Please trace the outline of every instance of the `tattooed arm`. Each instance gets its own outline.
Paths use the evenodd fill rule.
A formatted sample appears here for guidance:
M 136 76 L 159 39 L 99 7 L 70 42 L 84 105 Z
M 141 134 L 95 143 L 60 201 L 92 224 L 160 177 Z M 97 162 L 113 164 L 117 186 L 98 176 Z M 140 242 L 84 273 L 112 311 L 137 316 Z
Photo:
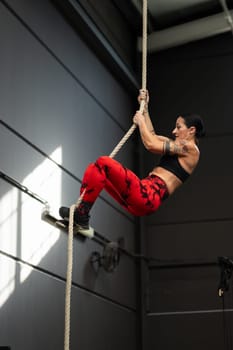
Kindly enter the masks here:
M 153 133 L 149 130 L 146 122 L 146 118 L 142 113 L 138 112 L 137 111 L 133 119 L 134 122 L 139 128 L 141 138 L 144 145 L 147 150 L 153 153 L 164 154 L 177 154 L 180 156 L 184 156 L 186 155 L 188 151 L 188 147 L 186 143 L 184 142 L 181 144 L 176 143 L 168 138 L 156 134 L 155 132 Z
M 169 140 L 164 140 L 163 147 L 163 152 L 164 154 L 168 154 L 172 155 L 177 154 L 180 156 L 185 156 L 188 152 L 188 144 L 186 141 L 182 141 L 184 142 L 178 144 L 173 141 Z
M 144 145 L 147 150 L 153 153 L 157 153 L 161 154 L 163 153 L 164 145 L 164 141 L 162 141 L 158 135 L 154 132 L 152 133 L 150 129 L 148 128 L 148 124 L 146 121 L 146 117 L 139 111 L 138 111 L 133 118 L 133 121 L 139 128 L 141 139 Z

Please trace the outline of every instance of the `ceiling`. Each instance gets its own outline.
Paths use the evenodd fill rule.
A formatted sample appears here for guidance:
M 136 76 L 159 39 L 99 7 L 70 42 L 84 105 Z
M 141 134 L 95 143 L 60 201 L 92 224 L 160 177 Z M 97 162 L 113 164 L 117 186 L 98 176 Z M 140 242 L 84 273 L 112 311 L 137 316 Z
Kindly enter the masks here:
M 233 0 L 147 0 L 148 10 L 148 51 L 150 52 L 157 51 L 181 45 L 187 43 L 227 32 L 233 32 Z M 141 15 L 142 13 L 142 4 L 141 0 L 130 0 L 133 5 Z M 139 49 L 141 46 L 141 41 L 139 37 Z
M 113 73 L 122 77 L 122 81 L 127 83 L 130 88 L 138 88 L 138 82 L 133 67 L 138 66 L 135 63 L 135 55 L 130 54 L 135 50 L 135 43 L 138 44 L 137 50 L 141 52 L 142 42 L 142 1 L 147 1 L 147 51 L 149 54 L 190 43 L 196 41 L 227 33 L 233 38 L 233 0 L 101 0 L 102 7 L 97 0 L 51 0 L 68 20 L 80 36 L 84 37 L 85 40 L 95 52 L 106 64 Z M 126 36 L 121 35 L 127 30 L 128 31 Z M 117 26 L 122 24 L 121 31 Z

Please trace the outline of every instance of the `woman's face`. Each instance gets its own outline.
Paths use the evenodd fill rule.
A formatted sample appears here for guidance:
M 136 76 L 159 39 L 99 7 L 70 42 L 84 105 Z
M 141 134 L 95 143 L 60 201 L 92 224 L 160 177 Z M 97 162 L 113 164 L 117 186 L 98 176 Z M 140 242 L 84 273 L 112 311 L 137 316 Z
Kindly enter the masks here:
M 180 116 L 179 116 L 176 121 L 176 124 L 174 130 L 173 129 L 172 133 L 175 137 L 175 139 L 184 140 L 188 138 L 189 134 L 189 128 L 186 126 L 184 118 L 183 118 Z

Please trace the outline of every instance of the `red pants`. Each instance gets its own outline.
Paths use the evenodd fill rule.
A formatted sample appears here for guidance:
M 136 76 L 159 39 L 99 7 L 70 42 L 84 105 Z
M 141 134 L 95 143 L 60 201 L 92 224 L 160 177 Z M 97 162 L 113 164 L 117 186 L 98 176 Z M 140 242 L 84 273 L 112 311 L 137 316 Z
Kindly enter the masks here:
M 102 156 L 96 160 L 96 162 L 89 165 L 85 171 L 80 192 L 81 194 L 85 188 L 86 190 L 82 202 L 88 204 L 86 215 L 94 203 L 101 191 L 104 189 L 122 206 L 130 213 L 136 216 L 142 216 L 150 214 L 157 210 L 161 203 L 168 195 L 168 193 L 166 185 L 162 179 L 154 175 L 149 176 L 141 180 L 130 170 L 124 167 L 118 162 L 107 156 Z M 82 203 L 80 209 L 81 211 Z

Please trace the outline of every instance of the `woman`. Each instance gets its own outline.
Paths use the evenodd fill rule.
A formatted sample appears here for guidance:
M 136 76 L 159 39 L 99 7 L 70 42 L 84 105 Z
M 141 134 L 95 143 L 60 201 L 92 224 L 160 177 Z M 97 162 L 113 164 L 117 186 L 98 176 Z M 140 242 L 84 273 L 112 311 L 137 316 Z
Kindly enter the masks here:
M 192 173 L 198 164 L 200 153 L 197 145 L 199 137 L 204 136 L 204 126 L 200 116 L 193 114 L 181 115 L 177 118 L 175 127 L 173 131 L 174 141 L 166 137 L 157 135 L 153 127 L 147 108 L 149 100 L 148 92 L 145 90 L 140 90 L 139 101 L 144 100 L 145 106 L 143 114 L 137 111 L 133 118 L 133 122 L 138 126 L 142 142 L 147 150 L 152 153 L 161 154 L 162 156 L 158 165 L 151 171 L 147 177 L 141 180 L 130 170 L 121 165 L 119 162 L 106 156 L 99 157 L 95 163 L 90 164 L 85 171 L 80 191 L 80 195 L 85 189 L 85 193 L 81 203 L 74 213 L 74 222 L 82 230 L 89 230 L 89 212 L 100 192 L 104 189 L 123 207 L 129 212 L 136 216 L 142 216 L 151 214 L 157 210 L 163 201 L 177 189 Z M 61 207 L 59 213 L 63 219 L 69 220 L 69 208 Z

